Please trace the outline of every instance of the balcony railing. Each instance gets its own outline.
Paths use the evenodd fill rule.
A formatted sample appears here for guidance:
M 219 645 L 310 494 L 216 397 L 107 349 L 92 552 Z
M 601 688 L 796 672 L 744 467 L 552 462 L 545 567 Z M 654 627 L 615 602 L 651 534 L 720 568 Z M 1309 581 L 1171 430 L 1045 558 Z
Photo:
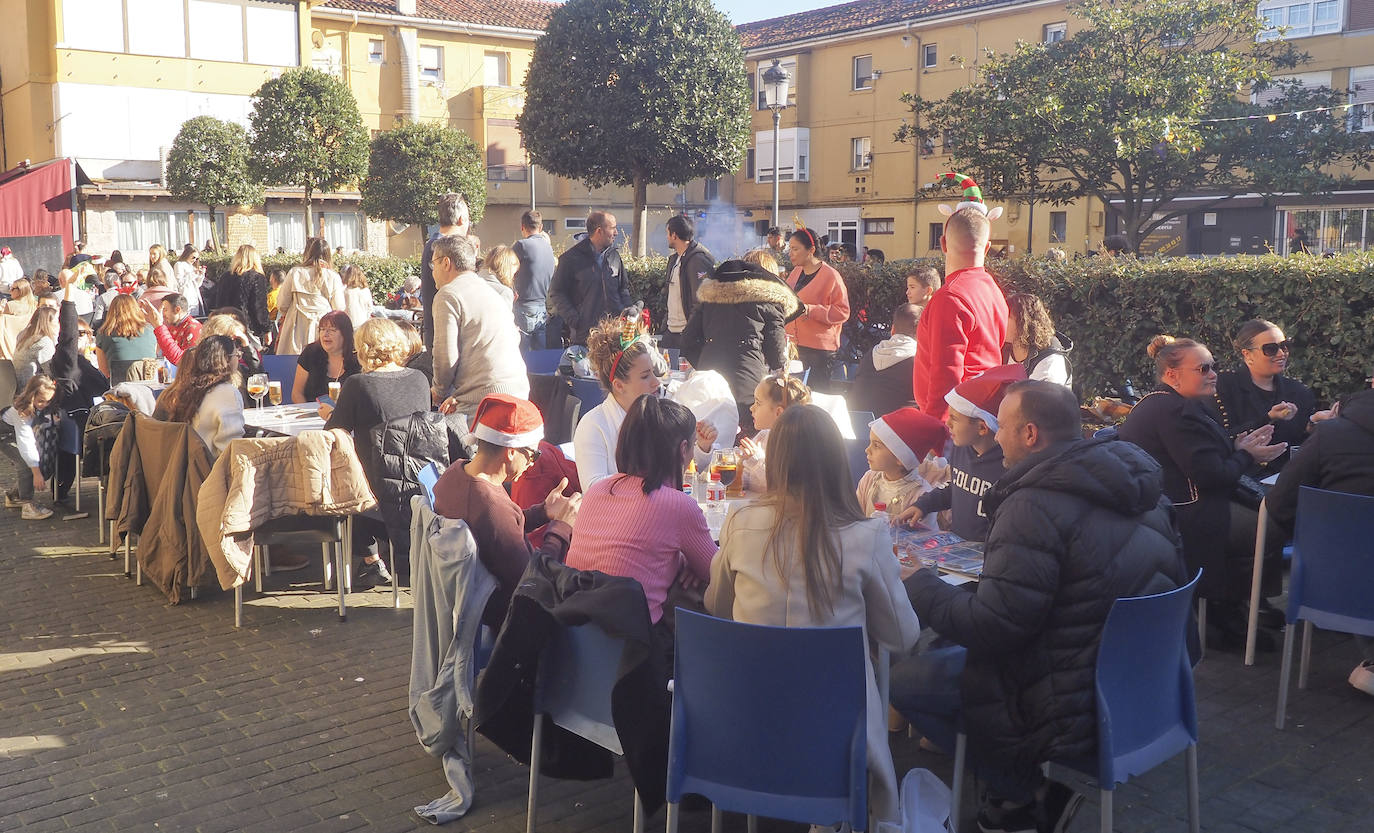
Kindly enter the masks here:
M 487 182 L 523 182 L 528 181 L 528 167 L 524 165 L 488 165 L 487 170 Z

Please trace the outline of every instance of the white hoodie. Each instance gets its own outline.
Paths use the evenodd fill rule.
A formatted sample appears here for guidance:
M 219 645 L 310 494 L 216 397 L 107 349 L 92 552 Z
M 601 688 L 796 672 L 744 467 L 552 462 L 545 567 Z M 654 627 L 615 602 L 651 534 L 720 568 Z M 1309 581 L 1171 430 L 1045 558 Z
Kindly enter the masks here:
M 896 334 L 874 346 L 872 357 L 875 370 L 882 371 L 904 360 L 916 356 L 917 343 L 914 337 Z

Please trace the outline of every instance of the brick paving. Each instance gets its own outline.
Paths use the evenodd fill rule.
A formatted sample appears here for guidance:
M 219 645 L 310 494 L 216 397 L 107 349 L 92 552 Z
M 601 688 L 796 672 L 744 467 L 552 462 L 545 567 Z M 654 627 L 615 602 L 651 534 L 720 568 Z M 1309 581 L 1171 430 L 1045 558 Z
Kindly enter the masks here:
M 10 509 L 0 519 L 0 831 L 399 831 L 429 828 L 410 809 L 447 791 L 438 762 L 421 751 L 405 714 L 410 642 L 409 598 L 393 611 L 389 592 L 352 593 L 348 622 L 340 623 L 332 608 L 335 597 L 319 591 L 319 566 L 268 578 L 265 598 L 248 592 L 243 629 L 232 628 L 232 594 L 204 590 L 199 598 L 172 607 L 150 586 L 137 587 L 96 545 L 95 520 L 24 522 Z M 1347 636 L 1317 633 L 1310 689 L 1292 693 L 1287 731 L 1272 728 L 1278 664 L 1276 654 L 1261 655 L 1257 668 L 1243 668 L 1238 655 L 1211 653 L 1198 669 L 1203 828 L 1220 833 L 1374 830 L 1374 701 L 1344 683 L 1357 655 Z M 543 782 L 539 829 L 556 833 L 630 830 L 631 788 L 622 768 L 614 781 Z M 449 830 L 516 833 L 524 829 L 527 771 L 479 737 L 475 769 L 477 805 Z M 1186 831 L 1182 757 L 1118 789 L 1115 826 L 1122 831 Z M 949 759 L 922 752 L 906 737 L 892 741 L 899 771 L 922 765 L 949 779 Z M 1091 799 L 1071 829 L 1096 830 L 1096 808 Z M 682 828 L 689 833 L 708 829 L 707 813 L 687 813 Z M 727 817 L 727 829 L 744 830 L 743 819 Z M 794 831 L 797 826 L 765 823 L 764 829 Z M 10 466 L 0 463 L 0 482 L 8 482 Z M 650 830 L 662 823 L 662 812 L 649 820 Z

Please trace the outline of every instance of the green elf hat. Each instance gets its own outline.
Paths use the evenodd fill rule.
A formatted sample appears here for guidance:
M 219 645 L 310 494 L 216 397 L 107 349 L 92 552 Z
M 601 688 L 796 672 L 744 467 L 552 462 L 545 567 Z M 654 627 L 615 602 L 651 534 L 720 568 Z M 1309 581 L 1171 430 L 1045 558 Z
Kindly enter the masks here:
M 1004 208 L 1000 207 L 989 209 L 983 200 L 981 189 L 971 177 L 963 174 L 952 172 L 946 172 L 939 175 L 934 185 L 939 186 L 944 179 L 950 180 L 956 183 L 964 191 L 964 200 L 955 205 L 939 204 L 938 209 L 944 216 L 952 216 L 956 211 L 966 208 L 974 208 L 985 214 L 989 220 L 994 220 L 1001 216 Z

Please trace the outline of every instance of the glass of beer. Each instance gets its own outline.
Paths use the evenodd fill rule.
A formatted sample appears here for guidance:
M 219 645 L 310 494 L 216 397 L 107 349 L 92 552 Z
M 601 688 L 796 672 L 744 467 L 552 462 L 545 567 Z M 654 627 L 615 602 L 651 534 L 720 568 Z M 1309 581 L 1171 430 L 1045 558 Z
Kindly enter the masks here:
M 282 392 L 281 382 L 273 380 L 268 383 L 268 396 L 269 400 L 273 406 L 281 406 L 283 397 Z
M 726 496 L 735 497 L 743 496 L 742 479 L 739 475 L 740 457 L 738 449 L 722 449 L 716 452 L 713 461 L 713 470 L 719 473 L 721 482 L 726 488 Z
M 330 381 L 328 384 L 328 396 L 337 403 L 341 389 L 341 383 L 337 381 Z
M 247 390 L 249 394 L 255 401 L 258 407 L 262 408 L 262 400 L 268 389 L 268 378 L 266 374 L 258 373 L 250 376 L 247 383 Z

